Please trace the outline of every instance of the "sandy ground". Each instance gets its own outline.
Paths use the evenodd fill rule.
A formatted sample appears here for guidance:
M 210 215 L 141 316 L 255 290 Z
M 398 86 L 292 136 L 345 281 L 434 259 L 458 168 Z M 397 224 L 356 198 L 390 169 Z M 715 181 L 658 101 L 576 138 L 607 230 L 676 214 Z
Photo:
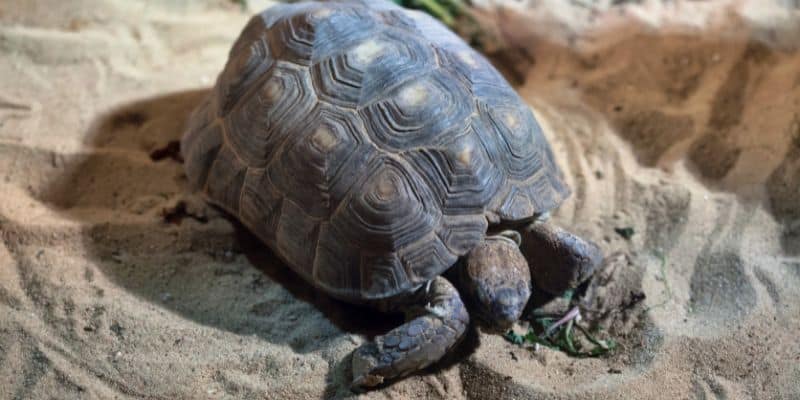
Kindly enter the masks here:
M 542 120 L 575 194 L 553 218 L 600 243 L 610 258 L 592 304 L 610 311 L 603 318 L 609 333 L 622 342 L 620 352 L 608 359 L 573 359 L 555 351 L 518 349 L 499 337 L 473 332 L 450 361 L 363 398 L 529 398 L 800 399 L 800 50 L 800 10 L 767 2 L 636 2 L 624 5 L 555 1 L 513 2 L 508 9 L 486 11 L 486 25 L 507 49 L 496 57 Z M 317 399 L 348 396 L 349 355 L 366 337 L 387 330 L 398 321 L 330 300 L 296 278 L 250 235 L 188 192 L 182 169 L 169 143 L 180 138 L 186 116 L 213 82 L 231 43 L 251 13 L 228 1 L 31 0 L 0 2 L 0 322 L 0 399 L 221 398 Z M 629 241 L 614 232 L 621 227 L 635 228 Z

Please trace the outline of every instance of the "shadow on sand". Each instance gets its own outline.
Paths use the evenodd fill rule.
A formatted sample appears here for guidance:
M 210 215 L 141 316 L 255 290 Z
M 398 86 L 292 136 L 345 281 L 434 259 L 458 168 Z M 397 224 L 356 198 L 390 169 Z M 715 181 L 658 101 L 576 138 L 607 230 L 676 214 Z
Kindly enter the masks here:
M 43 200 L 53 205 L 64 215 L 85 225 L 83 243 L 104 274 L 118 285 L 141 298 L 198 323 L 242 335 L 254 335 L 274 344 L 287 344 L 300 354 L 322 350 L 338 337 L 350 333 L 371 337 L 386 332 L 403 321 L 402 315 L 389 315 L 336 300 L 317 290 L 294 273 L 251 233 L 231 217 L 208 205 L 188 189 L 180 158 L 179 141 L 189 114 L 209 91 L 203 89 L 169 94 L 124 105 L 96 119 L 86 137 L 88 152 L 63 166 L 63 171 L 43 193 Z M 349 356 L 336 362 L 329 374 L 327 395 L 341 392 L 350 375 Z M 456 354 L 432 368 L 436 370 L 453 364 L 477 347 L 477 334 L 472 332 Z M 320 323 L 315 313 L 321 313 L 328 323 Z

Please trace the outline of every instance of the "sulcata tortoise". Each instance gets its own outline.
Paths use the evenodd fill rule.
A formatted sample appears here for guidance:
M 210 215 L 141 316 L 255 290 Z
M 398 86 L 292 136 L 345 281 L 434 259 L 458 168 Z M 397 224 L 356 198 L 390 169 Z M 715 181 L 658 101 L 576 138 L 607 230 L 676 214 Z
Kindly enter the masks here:
M 558 275 L 571 274 L 574 281 L 584 279 L 601 258 L 597 246 L 540 220 L 570 194 L 533 113 L 488 61 L 432 17 L 381 0 L 351 0 L 275 5 L 250 20 L 234 44 L 214 88 L 191 115 L 181 146 L 188 182 L 257 235 L 296 273 L 329 295 L 342 300 L 405 313 L 406 323 L 360 347 L 353 354 L 353 389 L 366 389 L 424 368 L 443 357 L 464 335 L 470 320 L 466 305 L 487 330 L 503 331 L 521 316 L 532 290 L 531 273 L 553 291 L 566 289 Z M 519 248 L 519 234 L 521 230 L 528 261 Z

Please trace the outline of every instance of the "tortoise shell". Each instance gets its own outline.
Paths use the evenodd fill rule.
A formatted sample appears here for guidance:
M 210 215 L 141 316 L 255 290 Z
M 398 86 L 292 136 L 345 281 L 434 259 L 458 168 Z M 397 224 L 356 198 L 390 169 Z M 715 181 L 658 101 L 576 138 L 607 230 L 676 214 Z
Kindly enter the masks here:
M 381 299 L 412 290 L 443 272 L 484 238 L 489 223 L 526 220 L 557 206 L 570 193 L 532 111 L 488 61 L 432 17 L 382 1 L 350 1 L 275 5 L 250 20 L 231 49 L 228 62 L 209 95 L 192 115 L 181 145 L 189 183 L 202 191 L 209 200 L 237 217 L 296 272 L 331 295 L 348 300 Z

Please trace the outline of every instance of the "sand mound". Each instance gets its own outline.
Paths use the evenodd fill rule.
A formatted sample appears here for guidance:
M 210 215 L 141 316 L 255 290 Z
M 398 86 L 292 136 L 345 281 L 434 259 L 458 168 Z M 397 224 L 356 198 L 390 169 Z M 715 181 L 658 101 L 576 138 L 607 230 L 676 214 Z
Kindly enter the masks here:
M 225 1 L 103 2 L 76 1 L 68 7 L 37 0 L 0 8 L 0 189 L 0 398 L 327 398 L 348 396 L 349 353 L 368 337 L 391 328 L 398 320 L 330 300 L 303 283 L 244 230 L 188 192 L 175 144 L 182 134 L 184 121 L 222 67 L 229 45 L 252 12 Z M 535 107 L 575 193 L 553 218 L 598 242 L 610 256 L 591 307 L 615 309 L 645 295 L 633 312 L 602 315 L 611 334 L 621 339 L 622 351 L 609 359 L 574 359 L 548 349 L 533 353 L 512 346 L 499 337 L 473 332 L 452 360 L 363 398 L 789 398 L 800 396 L 799 305 L 800 288 L 800 82 L 799 11 L 763 2 L 647 2 L 614 6 L 546 1 L 485 11 L 486 22 L 504 46 L 497 59 L 518 61 L 503 66 L 519 84 L 520 93 Z M 614 230 L 631 226 L 636 234 L 626 240 Z

